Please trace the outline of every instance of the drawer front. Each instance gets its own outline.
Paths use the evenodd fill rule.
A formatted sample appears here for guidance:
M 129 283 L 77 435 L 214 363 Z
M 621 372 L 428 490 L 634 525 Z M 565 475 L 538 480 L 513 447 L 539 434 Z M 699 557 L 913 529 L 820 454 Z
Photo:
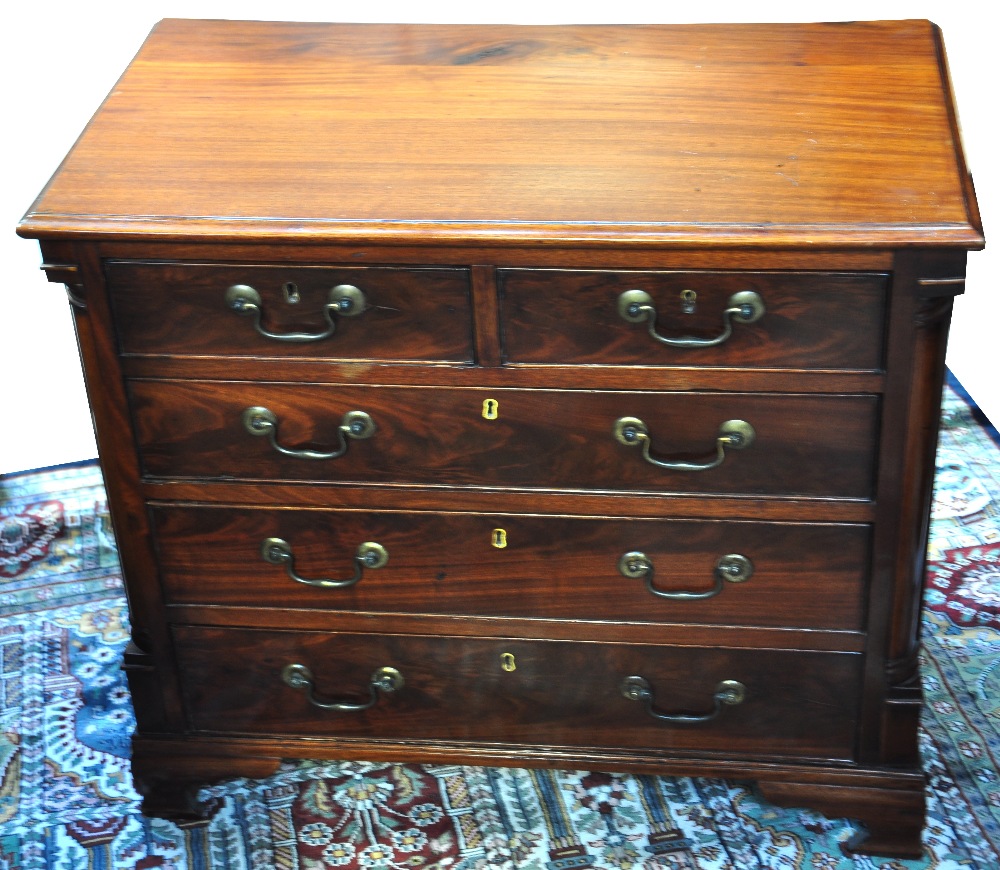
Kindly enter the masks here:
M 444 741 L 484 741 L 540 745 L 610 746 L 847 759 L 853 754 L 861 655 L 844 653 L 821 653 L 503 639 L 310 633 L 176 626 L 175 635 L 190 727 L 199 731 Z M 745 686 L 745 700 L 735 705 L 719 704 L 716 718 L 687 725 L 653 718 L 643 701 L 624 697 L 623 682 L 634 675 L 648 681 L 652 712 L 667 716 L 709 716 L 717 710 L 714 696 L 722 681 L 735 681 Z M 369 690 L 372 675 L 387 666 L 402 675 L 402 686 L 388 693 Z M 292 688 L 281 676 L 289 665 L 305 666 L 311 681 Z M 309 698 L 322 703 L 375 704 L 366 710 L 348 712 L 317 708 Z
M 504 357 L 510 363 L 666 366 L 701 366 L 873 370 L 882 369 L 887 275 L 868 273 L 664 272 L 632 272 L 505 270 L 500 273 Z M 669 339 L 692 337 L 704 342 L 723 337 L 728 319 L 724 315 L 734 294 L 757 293 L 763 303 L 764 315 L 747 324 L 734 317 L 731 335 L 716 346 L 678 347 L 662 343 L 650 336 L 647 321 L 633 322 L 619 315 L 619 297 L 628 290 L 642 290 L 650 296 L 658 334 Z
M 121 353 L 141 355 L 263 357 L 319 359 L 471 362 L 473 358 L 469 279 L 468 270 L 455 268 L 327 267 L 213 265 L 111 261 L 105 266 Z M 355 286 L 364 296 L 351 302 L 350 315 L 325 313 L 333 288 L 343 285 Z M 258 296 L 259 324 L 252 308 L 245 307 L 246 295 L 227 298 L 227 291 L 236 285 L 253 290 Z M 332 333 L 321 339 L 288 341 L 288 335 L 316 336 Z M 242 314 L 233 307 L 243 305 Z
M 651 520 L 277 508 L 267 509 L 159 506 L 152 509 L 162 579 L 168 603 L 269 607 L 585 620 L 739 625 L 861 631 L 870 530 L 862 525 Z M 367 568 L 358 549 L 371 541 L 385 549 L 385 564 Z M 623 555 L 641 553 L 652 571 L 631 570 Z
M 130 385 L 144 472 L 149 477 L 175 477 L 432 484 L 556 489 L 824 496 L 866 499 L 871 496 L 878 401 L 872 396 L 490 390 L 474 388 L 412 388 L 231 382 L 131 381 Z M 756 439 L 745 449 L 723 449 L 721 465 L 704 471 L 661 468 L 644 459 L 642 445 L 621 443 L 615 436 L 616 420 L 641 419 L 648 429 L 651 458 L 703 466 L 719 459 L 718 438 L 722 424 L 735 418 L 751 423 Z M 375 427 L 372 435 L 361 440 L 341 436 L 338 429 L 354 410 L 368 413 Z M 244 423 L 249 408 L 266 408 L 273 416 L 273 425 L 263 425 L 259 412 L 250 413 L 252 434 Z M 305 448 L 321 454 L 343 453 L 331 459 L 303 458 Z M 298 451 L 289 457 L 279 449 Z

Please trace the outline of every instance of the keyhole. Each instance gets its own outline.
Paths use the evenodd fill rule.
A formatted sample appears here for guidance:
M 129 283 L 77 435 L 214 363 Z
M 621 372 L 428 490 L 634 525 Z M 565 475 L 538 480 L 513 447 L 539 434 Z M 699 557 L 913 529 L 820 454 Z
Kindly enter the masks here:
M 685 289 L 680 293 L 682 311 L 687 314 L 694 313 L 696 308 L 697 294 L 696 292 L 690 289 Z
M 284 294 L 285 300 L 288 304 L 296 304 L 300 302 L 301 298 L 299 290 L 295 282 L 286 282 L 282 288 Z
M 508 652 L 501 654 L 501 667 L 506 672 L 512 672 L 516 670 L 516 660 L 514 655 Z
M 492 536 L 492 545 L 496 548 L 501 549 L 507 547 L 507 539 L 505 530 L 501 528 L 493 529 Z
M 497 419 L 498 415 L 498 401 L 494 399 L 486 399 L 483 403 L 482 415 L 484 419 L 491 420 Z

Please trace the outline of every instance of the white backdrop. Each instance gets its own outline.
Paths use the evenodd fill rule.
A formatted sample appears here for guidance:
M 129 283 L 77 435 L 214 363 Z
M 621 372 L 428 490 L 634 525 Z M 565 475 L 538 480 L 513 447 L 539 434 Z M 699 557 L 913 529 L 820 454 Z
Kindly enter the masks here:
M 0 392 L 4 410 L 0 433 L 0 474 L 94 457 L 96 453 L 68 307 L 61 286 L 49 284 L 38 270 L 40 258 L 36 243 L 16 238 L 13 229 L 156 21 L 165 17 L 421 22 L 598 23 L 809 21 L 892 18 L 929 18 L 943 28 L 970 168 L 974 175 L 987 234 L 1000 223 L 1000 185 L 996 157 L 989 149 L 997 108 L 999 3 L 960 0 L 929 2 L 886 0 L 822 2 L 720 2 L 695 4 L 566 2 L 562 0 L 483 0 L 462 4 L 440 0 L 384 0 L 268 3 L 251 0 L 198 0 L 64 3 L 60 2 L 13 3 L 4 14 L 1 59 L 5 92 L 4 177 L 0 192 L 0 254 L 4 269 L 0 289 Z M 1000 277 L 1000 254 L 996 249 L 971 255 L 966 296 L 958 300 L 948 357 L 951 368 L 995 422 L 1000 423 L 1000 393 L 993 354 L 998 347 L 995 298 Z

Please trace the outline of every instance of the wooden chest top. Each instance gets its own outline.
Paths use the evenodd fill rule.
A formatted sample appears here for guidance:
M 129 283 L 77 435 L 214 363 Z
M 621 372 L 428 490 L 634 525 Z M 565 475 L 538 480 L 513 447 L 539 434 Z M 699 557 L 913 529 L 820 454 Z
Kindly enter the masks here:
M 576 244 L 686 248 L 725 245 L 801 248 L 928 245 L 978 249 L 984 240 L 961 152 L 938 32 L 928 21 L 736 26 L 460 26 L 354 25 L 167 20 L 159 24 L 20 226 L 25 237 L 209 239 L 436 244 Z

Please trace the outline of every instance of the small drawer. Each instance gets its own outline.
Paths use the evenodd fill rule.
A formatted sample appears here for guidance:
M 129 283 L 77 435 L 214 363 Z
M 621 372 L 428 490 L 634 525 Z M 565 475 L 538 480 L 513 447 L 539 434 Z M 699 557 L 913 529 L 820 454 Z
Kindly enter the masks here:
M 340 634 L 185 626 L 173 627 L 190 728 L 196 731 L 426 741 L 486 741 L 513 744 L 616 747 L 849 760 L 853 754 L 862 658 L 861 654 L 438 636 Z M 648 685 L 648 698 L 637 692 L 638 677 Z M 367 709 L 331 709 L 338 704 Z M 373 679 L 389 690 L 372 688 Z
M 867 525 L 677 520 L 450 513 L 162 505 L 151 509 L 167 603 L 319 609 L 344 611 L 774 627 L 862 631 L 870 533 Z
M 786 369 L 882 370 L 887 276 L 879 273 L 775 272 L 721 272 L 502 270 L 499 275 L 504 357 L 508 363 L 781 368 Z M 694 346 L 676 346 L 659 341 L 649 333 L 650 319 L 657 334 L 667 340 L 695 339 Z
M 354 266 L 249 265 L 215 265 L 163 262 L 109 261 L 105 268 L 121 354 L 148 355 L 414 361 L 471 362 L 473 358 L 468 270 L 455 268 L 405 268 Z
M 728 393 L 652 393 L 374 386 L 203 381 L 129 381 L 144 474 L 152 478 L 239 479 L 512 487 L 527 489 L 783 495 L 870 499 L 873 485 L 878 402 L 874 396 Z M 732 445 L 734 420 L 751 425 L 739 448 Z

